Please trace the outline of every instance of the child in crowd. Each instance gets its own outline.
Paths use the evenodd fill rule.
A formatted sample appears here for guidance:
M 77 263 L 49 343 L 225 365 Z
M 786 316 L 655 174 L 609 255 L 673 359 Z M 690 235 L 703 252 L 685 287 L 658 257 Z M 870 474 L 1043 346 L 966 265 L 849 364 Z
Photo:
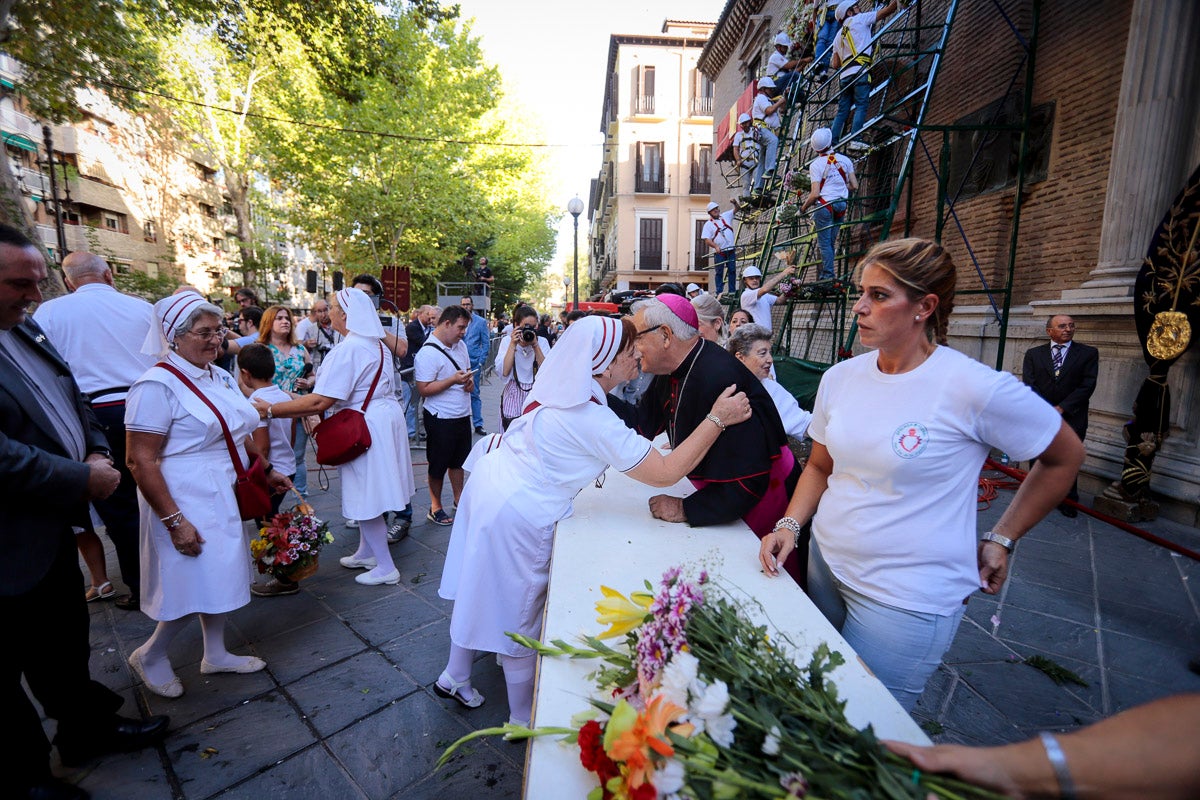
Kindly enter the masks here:
M 238 355 L 239 378 L 243 386 L 251 390 L 250 401 L 259 399 L 271 404 L 289 401 L 293 397 L 273 383 L 275 369 L 274 358 L 268 346 L 257 343 L 251 343 L 242 348 Z M 273 466 L 294 467 L 295 463 L 291 439 L 293 421 L 289 419 L 262 419 L 252 435 L 261 451 L 268 454 L 268 462 Z M 274 578 L 264 584 L 256 584 L 251 587 L 251 592 L 257 596 L 280 596 L 298 592 L 298 583 L 284 579 Z M 272 495 L 272 516 L 279 512 L 284 495 Z M 256 519 L 256 524 L 261 525 L 264 521 Z

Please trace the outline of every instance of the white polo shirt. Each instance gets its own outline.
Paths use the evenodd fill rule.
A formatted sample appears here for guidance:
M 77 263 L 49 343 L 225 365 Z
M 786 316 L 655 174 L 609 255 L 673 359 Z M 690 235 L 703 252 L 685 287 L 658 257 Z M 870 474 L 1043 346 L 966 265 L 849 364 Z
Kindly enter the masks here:
M 153 306 L 146 301 L 120 292 L 104 283 L 87 283 L 70 294 L 44 302 L 32 317 L 45 331 L 50 341 L 68 363 L 81 391 L 88 395 L 107 389 L 130 386 L 158 360 L 142 353 L 141 348 L 153 323 Z M 125 399 L 126 391 L 117 391 L 92 398 L 98 401 L 107 402 Z
M 470 369 L 469 355 L 465 343 L 461 340 L 448 348 L 433 332 L 417 352 L 414 361 L 414 380 L 418 382 L 432 382 L 448 378 L 460 369 Z M 454 419 L 471 416 L 471 393 L 463 391 L 461 386 L 454 385 L 439 393 L 424 398 L 424 408 L 439 419 Z

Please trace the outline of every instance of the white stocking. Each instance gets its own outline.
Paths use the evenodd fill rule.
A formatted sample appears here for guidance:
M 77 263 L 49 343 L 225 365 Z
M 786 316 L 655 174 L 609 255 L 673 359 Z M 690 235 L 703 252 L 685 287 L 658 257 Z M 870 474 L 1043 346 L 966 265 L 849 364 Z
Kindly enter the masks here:
M 396 569 L 387 542 L 387 526 L 383 514 L 369 520 L 360 520 L 360 551 L 369 550 L 369 555 L 376 558 L 377 566 L 366 574 L 374 578 L 388 575 Z
M 534 654 L 516 657 L 501 654 L 500 659 L 505 678 L 510 712 L 510 720 L 519 724 L 527 724 L 531 721 L 536 659 Z
M 167 685 L 176 678 L 169 660 L 168 652 L 171 642 L 189 623 L 191 614 L 179 619 L 159 622 L 151 636 L 137 651 L 148 682 L 160 685 Z
M 221 668 L 235 668 L 249 663 L 255 657 L 247 656 L 238 656 L 228 652 L 225 643 L 225 632 L 226 614 L 206 614 L 199 614 L 203 634 L 204 652 L 204 660 L 213 666 Z

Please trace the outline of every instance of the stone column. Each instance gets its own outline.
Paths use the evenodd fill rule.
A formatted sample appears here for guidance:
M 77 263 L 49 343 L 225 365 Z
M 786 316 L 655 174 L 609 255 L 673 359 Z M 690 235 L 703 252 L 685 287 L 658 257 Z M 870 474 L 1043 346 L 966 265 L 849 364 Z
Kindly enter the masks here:
M 1097 266 L 1081 288 L 1062 292 L 1062 300 L 1085 300 L 1089 298 L 1129 298 L 1152 235 L 1174 196 L 1193 169 L 1200 137 L 1196 127 L 1200 93 L 1200 81 L 1195 80 L 1200 68 L 1200 4 L 1194 0 L 1134 0 L 1122 76 Z

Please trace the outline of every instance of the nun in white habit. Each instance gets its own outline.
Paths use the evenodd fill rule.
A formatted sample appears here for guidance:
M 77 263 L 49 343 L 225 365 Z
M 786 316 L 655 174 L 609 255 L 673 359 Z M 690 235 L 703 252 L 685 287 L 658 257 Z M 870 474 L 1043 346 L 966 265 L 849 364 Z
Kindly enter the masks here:
M 725 426 L 746 420 L 751 412 L 746 397 L 731 387 L 713 404 L 714 423 L 701 426 L 667 456 L 662 454 L 609 410 L 604 394 L 637 374 L 638 362 L 634 347 L 636 331 L 631 321 L 590 315 L 571 325 L 545 359 L 527 401 L 526 412 L 512 423 L 495 449 L 477 459 L 456 514 L 439 592 L 441 597 L 455 601 L 450 630 L 452 643 L 448 663 L 433 687 L 438 694 L 473 708 L 483 704 L 484 697 L 470 686 L 471 667 L 476 649 L 498 653 L 504 670 L 511 722 L 529 724 L 531 716 L 535 654 L 505 636 L 508 631 L 540 637 L 555 523 L 571 514 L 573 498 L 611 465 L 635 479 L 654 486 L 672 486 L 696 466 Z
M 266 665 L 257 657 L 232 655 L 224 645 L 225 614 L 249 603 L 251 575 L 249 551 L 233 488 L 237 476 L 217 414 L 173 372 L 157 365 L 149 369 L 129 390 L 125 418 L 130 466 L 139 488 L 141 575 L 141 611 L 159 622 L 151 637 L 131 654 L 128 662 L 150 692 L 166 697 L 179 697 L 184 690 L 168 659 L 168 646 L 195 613 L 199 615 L 205 644 L 201 673 L 259 671 Z M 182 291 L 157 302 L 154 307 L 154 322 L 142 350 L 181 373 L 218 412 L 231 433 L 240 458 L 248 464 L 247 453 L 266 459 L 250 439 L 258 417 L 230 374 L 212 364 L 224 334 L 221 324 L 222 310 L 193 291 Z M 291 487 L 282 470 L 270 472 L 269 479 L 277 492 Z
M 347 519 L 360 520 L 360 543 L 355 553 L 340 560 L 343 567 L 367 570 L 355 576 L 358 583 L 366 585 L 397 584 L 401 578 L 388 548 L 385 512 L 406 507 L 415 491 L 404 413 L 395 396 L 391 356 L 382 343 L 384 332 L 369 296 L 359 289 L 345 288 L 331 296 L 330 321 L 335 330 L 345 338 L 324 357 L 312 393 L 281 403 L 254 402 L 262 418 L 291 418 L 338 411 L 345 408 L 360 409 L 370 393 L 365 419 L 371 438 L 371 446 L 362 456 L 340 466 L 342 513 Z M 379 375 L 373 393 L 370 389 Z

